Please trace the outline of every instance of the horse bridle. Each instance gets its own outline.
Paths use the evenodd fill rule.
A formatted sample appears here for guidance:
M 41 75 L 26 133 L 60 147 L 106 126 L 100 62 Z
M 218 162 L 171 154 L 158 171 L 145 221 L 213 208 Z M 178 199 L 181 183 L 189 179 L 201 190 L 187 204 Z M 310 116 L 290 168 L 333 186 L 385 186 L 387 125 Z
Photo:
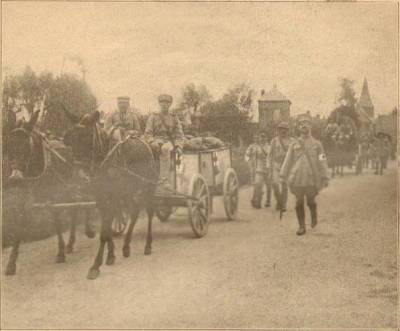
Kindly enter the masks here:
M 29 166 L 31 162 L 33 157 L 33 152 L 34 144 L 32 134 L 32 132 L 31 132 L 26 129 L 22 127 L 21 127 L 13 129 L 10 133 L 10 135 L 12 135 L 16 133 L 21 132 L 29 139 L 30 151 L 30 152 L 27 163 L 24 166 L 23 172 L 25 172 L 28 167 L 28 164 Z
M 88 162 L 83 161 L 74 159 L 72 164 L 80 166 L 89 164 L 90 171 L 93 173 L 95 166 L 95 156 L 96 150 L 98 147 L 100 154 L 103 150 L 103 148 L 101 140 L 99 136 L 97 125 L 95 124 L 92 129 L 92 138 L 91 153 L 90 158 Z M 81 124 L 78 124 L 74 126 L 77 128 L 86 128 L 86 126 Z

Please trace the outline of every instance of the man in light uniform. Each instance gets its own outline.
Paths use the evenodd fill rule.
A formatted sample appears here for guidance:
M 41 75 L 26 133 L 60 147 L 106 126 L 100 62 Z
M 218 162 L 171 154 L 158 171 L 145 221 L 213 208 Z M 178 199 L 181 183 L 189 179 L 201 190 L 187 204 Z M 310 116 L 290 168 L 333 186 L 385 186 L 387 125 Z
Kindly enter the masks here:
M 300 136 L 290 145 L 280 172 L 281 180 L 287 182 L 291 191 L 296 197 L 296 213 L 299 225 L 297 235 L 302 235 L 306 234 L 304 199 L 306 197 L 311 216 L 311 227 L 317 226 L 317 205 L 315 201 L 315 197 L 322 188 L 328 186 L 329 181 L 326 157 L 321 143 L 311 136 L 312 119 L 307 114 L 299 116 L 298 121 Z
M 294 138 L 289 136 L 289 123 L 285 122 L 280 122 L 277 128 L 277 136 L 271 140 L 271 150 L 269 156 L 269 167 L 271 171 L 272 184 L 275 198 L 277 202 L 276 209 L 279 210 L 286 211 L 286 205 L 287 201 L 288 189 L 286 182 L 281 183 L 279 175 L 283 163 L 287 152 L 289 148 L 290 144 L 294 142 Z
M 170 174 L 172 164 L 171 159 L 173 152 L 177 153 L 179 155 L 181 154 L 183 149 L 184 137 L 181 123 L 176 115 L 170 113 L 169 110 L 173 100 L 170 95 L 163 94 L 158 97 L 160 107 L 160 111 L 150 115 L 146 123 L 145 136 L 146 141 L 150 144 L 155 158 L 159 160 L 160 166 L 160 175 L 161 179 L 165 179 L 169 182 L 171 181 Z
M 261 208 L 261 204 L 263 193 L 263 188 L 266 184 L 267 192 L 267 198 L 265 206 L 268 207 L 270 206 L 271 194 L 271 186 L 270 182 L 268 164 L 267 160 L 269 152 L 269 145 L 266 139 L 265 133 L 260 134 L 256 133 L 254 136 L 254 141 L 247 149 L 245 154 L 245 158 L 247 162 L 249 162 L 251 174 L 251 179 L 253 186 L 253 195 L 251 201 L 252 207 L 259 209 Z
M 134 135 L 141 135 L 142 131 L 139 120 L 137 114 L 131 109 L 130 104 L 130 97 L 117 97 L 118 106 L 118 110 L 114 112 L 107 116 L 104 126 L 108 134 L 112 136 L 115 140 L 119 141 L 123 139 L 125 135 L 129 134 Z

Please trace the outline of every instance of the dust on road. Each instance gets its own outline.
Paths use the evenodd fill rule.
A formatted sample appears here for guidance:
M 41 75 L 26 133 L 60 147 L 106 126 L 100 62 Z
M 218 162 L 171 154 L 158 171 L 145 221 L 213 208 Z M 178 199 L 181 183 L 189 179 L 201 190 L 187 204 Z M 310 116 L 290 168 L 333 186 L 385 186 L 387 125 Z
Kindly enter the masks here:
M 384 176 L 376 176 L 369 172 L 359 176 L 349 175 L 334 180 L 318 197 L 320 216 L 319 226 L 302 237 L 294 235 L 297 228 L 294 211 L 288 211 L 280 221 L 278 213 L 270 209 L 254 210 L 249 205 L 250 188 L 241 189 L 239 219 L 231 222 L 225 220 L 220 198 L 216 198 L 216 206 L 207 237 L 195 239 L 184 214 L 177 215 L 168 224 L 155 221 L 153 251 L 151 256 L 143 256 L 145 240 L 145 221 L 138 224 L 132 244 L 131 257 L 126 259 L 121 254 L 122 239 L 116 239 L 117 261 L 114 266 L 102 266 L 100 278 L 88 282 L 86 275 L 95 255 L 98 242 L 79 235 L 74 253 L 68 256 L 65 264 L 55 264 L 56 238 L 22 245 L 16 277 L 2 277 L 2 328 L 62 328 L 231 328 L 326 327 L 333 328 L 356 327 L 363 328 L 396 327 L 397 295 L 397 260 L 396 173 L 393 165 Z M 8 257 L 9 249 L 2 253 L 3 270 Z M 294 205 L 290 199 L 289 210 Z

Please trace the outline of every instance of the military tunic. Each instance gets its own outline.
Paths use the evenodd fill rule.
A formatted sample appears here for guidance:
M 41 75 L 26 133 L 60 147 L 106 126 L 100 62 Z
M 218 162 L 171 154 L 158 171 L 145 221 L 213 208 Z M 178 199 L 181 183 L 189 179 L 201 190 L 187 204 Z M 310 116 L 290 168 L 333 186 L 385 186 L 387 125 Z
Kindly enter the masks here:
M 271 142 L 271 150 L 269 156 L 269 167 L 272 172 L 272 178 L 273 184 L 278 185 L 280 181 L 279 178 L 280 171 L 286 156 L 288 150 L 290 145 L 296 140 L 291 137 L 286 137 L 282 138 L 278 137 L 274 137 Z
M 255 143 L 250 145 L 247 149 L 245 154 L 246 158 L 250 164 L 250 166 L 252 170 L 252 172 L 257 173 L 265 173 L 265 175 L 268 171 L 268 167 L 267 158 L 270 150 L 269 145 L 268 143 L 264 144 L 263 145 Z
M 133 110 L 129 110 L 125 113 L 118 111 L 116 111 L 109 115 L 106 119 L 105 124 L 105 128 L 108 132 L 112 130 L 114 128 L 121 127 L 125 130 L 136 130 L 141 135 L 142 131 L 138 117 Z
M 318 190 L 321 189 L 322 179 L 329 179 L 326 157 L 321 143 L 311 136 L 306 138 L 297 138 L 290 146 L 280 172 L 280 177 L 286 179 L 290 187 L 314 187 Z M 305 156 L 307 152 L 309 157 Z
M 169 113 L 165 114 L 160 112 L 151 114 L 147 121 L 145 132 L 145 140 L 149 143 L 155 157 L 155 158 L 159 160 L 160 170 L 160 177 L 167 180 L 166 185 L 174 185 L 173 173 L 170 172 L 173 166 L 172 154 L 176 146 L 183 149 L 184 141 L 184 137 L 182 127 L 178 117 Z
M 158 113 L 154 113 L 150 115 L 147 121 L 145 132 L 145 138 L 150 144 L 155 143 L 162 144 L 172 140 L 175 145 L 183 149 L 184 136 L 181 123 L 176 115 Z
M 376 173 L 383 174 L 383 169 L 385 169 L 390 155 L 390 142 L 386 139 L 388 138 L 375 138 L 373 143 L 371 147 L 372 151 L 372 156 L 375 163 Z
M 269 179 L 268 156 L 270 148 L 268 143 L 262 144 L 254 143 L 247 148 L 245 155 L 245 159 L 249 162 L 250 166 L 251 180 L 254 188 L 253 193 L 252 203 L 253 207 L 259 208 L 262 206 L 260 205 L 262 198 L 264 184 L 267 188 L 267 197 L 266 206 L 270 204 L 271 196 L 271 187 Z

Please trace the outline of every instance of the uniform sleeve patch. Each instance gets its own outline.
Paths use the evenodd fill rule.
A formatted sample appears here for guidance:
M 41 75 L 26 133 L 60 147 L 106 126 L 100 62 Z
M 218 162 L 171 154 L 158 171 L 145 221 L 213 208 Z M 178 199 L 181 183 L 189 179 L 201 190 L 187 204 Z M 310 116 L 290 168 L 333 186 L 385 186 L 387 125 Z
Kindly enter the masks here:
M 319 154 L 319 161 L 325 161 L 326 159 L 326 155 L 322 153 L 323 154 Z

